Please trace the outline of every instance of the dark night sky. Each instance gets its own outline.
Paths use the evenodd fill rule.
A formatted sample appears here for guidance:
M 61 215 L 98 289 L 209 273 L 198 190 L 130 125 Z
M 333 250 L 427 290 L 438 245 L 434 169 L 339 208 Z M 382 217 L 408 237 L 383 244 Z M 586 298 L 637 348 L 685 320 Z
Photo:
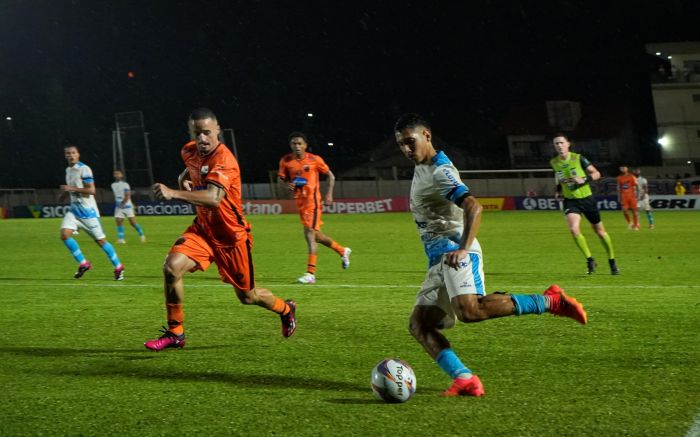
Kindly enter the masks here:
M 185 121 L 190 109 L 201 105 L 214 109 L 224 127 L 235 127 L 244 180 L 264 180 L 286 149 L 287 132 L 309 128 L 320 142 L 333 141 L 337 147 L 319 146 L 316 150 L 329 157 L 332 166 L 339 169 L 362 160 L 363 153 L 390 137 L 393 121 L 403 112 L 421 112 L 430 118 L 440 136 L 454 145 L 505 143 L 496 136 L 499 119 L 511 105 L 555 99 L 580 100 L 589 104 L 623 104 L 632 115 L 642 136 L 654 135 L 648 76 L 652 61 L 643 51 L 646 42 L 700 40 L 700 1 L 625 2 L 557 1 L 394 1 L 312 2 L 300 1 L 30 1 L 4 0 L 0 4 L 0 113 L 2 152 L 14 165 L 0 180 L 3 186 L 53 187 L 62 182 L 64 164 L 61 147 L 70 140 L 82 148 L 83 159 L 98 172 L 98 185 L 108 184 L 111 165 L 111 134 L 115 112 L 142 109 L 150 136 L 156 179 L 172 183 L 181 167 L 177 151 L 187 139 Z M 5 121 L 6 114 L 14 117 L 11 128 Z M 27 174 L 27 166 L 43 170 Z M 316 114 L 309 126 L 307 112 Z

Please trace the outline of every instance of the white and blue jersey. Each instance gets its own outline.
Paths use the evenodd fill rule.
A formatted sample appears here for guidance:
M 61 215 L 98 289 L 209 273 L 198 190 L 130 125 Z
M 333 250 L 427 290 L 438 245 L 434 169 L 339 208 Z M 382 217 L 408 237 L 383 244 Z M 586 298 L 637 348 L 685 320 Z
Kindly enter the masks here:
M 93 195 L 73 192 L 69 192 L 70 200 L 70 210 L 76 218 L 80 219 L 97 218 L 100 216 L 96 201 Z M 79 162 L 74 165 L 66 168 L 66 184 L 73 187 L 84 188 L 87 183 L 94 183 L 94 179 L 90 167 L 81 162 Z
M 121 205 L 126 196 L 130 191 L 130 185 L 125 181 L 116 181 L 110 185 L 113 192 L 115 200 L 115 207 L 120 208 L 126 209 L 134 207 L 131 201 L 131 197 L 122 207 Z
M 461 180 L 457 170 L 447 156 L 441 151 L 432 159 L 432 163 L 428 165 L 416 165 L 412 182 L 410 197 L 410 208 L 426 253 L 428 257 L 430 266 L 437 264 L 445 253 L 458 250 L 464 227 L 463 218 L 463 211 L 459 206 L 466 195 L 470 195 L 469 189 Z M 481 254 L 481 247 L 475 238 L 468 251 Z

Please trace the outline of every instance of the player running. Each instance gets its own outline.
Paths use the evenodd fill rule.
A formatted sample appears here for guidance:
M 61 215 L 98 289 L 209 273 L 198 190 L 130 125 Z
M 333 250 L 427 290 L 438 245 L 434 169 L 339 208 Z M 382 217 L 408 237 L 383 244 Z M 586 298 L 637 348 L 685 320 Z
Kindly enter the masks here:
M 620 173 L 616 178 L 618 193 L 618 202 L 621 206 L 623 213 L 629 229 L 639 231 L 640 227 L 639 224 L 637 204 L 638 194 L 638 187 L 636 177 L 628 171 L 628 167 L 624 166 L 619 167 Z
M 323 204 L 331 205 L 333 201 L 333 190 L 335 182 L 335 178 L 329 167 L 320 156 L 307 152 L 307 139 L 304 133 L 298 132 L 292 132 L 288 139 L 292 152 L 282 157 L 279 163 L 278 177 L 280 181 L 285 183 L 294 196 L 303 227 L 304 236 L 308 247 L 307 272 L 297 280 L 303 284 L 312 284 L 316 282 L 317 243 L 320 243 L 336 252 L 341 258 L 341 267 L 346 270 L 350 264 L 351 249 L 340 245 L 320 230 L 322 223 L 321 217 Z M 322 202 L 320 190 L 319 174 L 328 175 L 328 189 Z
M 250 227 L 243 215 L 240 172 L 237 160 L 227 147 L 219 139 L 221 130 L 215 115 L 210 109 L 198 108 L 191 113 L 188 123 L 192 139 L 181 150 L 181 156 L 186 167 L 178 179 L 180 189 L 172 189 L 157 182 L 153 187 L 154 194 L 160 199 L 167 200 L 175 199 L 187 202 L 196 206 L 196 217 L 193 223 L 172 246 L 166 258 L 163 268 L 165 297 L 168 327 L 160 338 L 144 342 L 145 347 L 153 351 L 158 351 L 168 348 L 183 348 L 185 343 L 183 303 L 184 299 L 184 287 L 183 278 L 185 273 L 207 269 L 212 262 L 216 263 L 221 280 L 232 285 L 240 302 L 246 305 L 255 304 L 280 315 L 283 337 L 290 337 L 296 329 L 295 311 L 296 303 L 292 300 L 283 301 L 268 290 L 255 285 Z
M 399 118 L 394 127 L 396 140 L 403 154 L 416 164 L 410 194 L 410 207 L 429 261 L 429 266 L 410 318 L 409 331 L 445 373 L 453 379 L 452 385 L 441 395 L 446 396 L 483 396 L 485 392 L 479 377 L 462 363 L 441 330 L 453 327 L 457 318 L 464 323 L 478 322 L 494 318 L 514 315 L 550 313 L 571 318 L 582 324 L 587 324 L 587 315 L 580 303 L 568 296 L 556 285 L 552 285 L 541 295 L 508 294 L 500 292 L 486 294 L 481 247 L 476 237 L 480 226 L 482 207 L 467 187 L 460 179 L 458 171 L 444 153 L 435 149 L 432 143 L 432 132 L 428 123 L 418 114 L 406 114 Z
M 118 235 L 117 243 L 126 244 L 123 222 L 127 217 L 131 225 L 137 232 L 142 243 L 147 242 L 142 227 L 136 222 L 134 206 L 131 200 L 131 194 L 130 185 L 124 179 L 123 172 L 119 170 L 114 170 L 113 175 L 115 181 L 110 185 L 115 198 L 115 208 L 114 215 L 116 223 Z
M 78 269 L 74 276 L 75 280 L 81 278 L 85 273 L 93 268 L 92 264 L 86 259 L 73 235 L 79 228 L 84 229 L 103 250 L 114 267 L 114 279 L 120 281 L 124 279 L 124 268 L 119 259 L 113 246 L 107 241 L 99 219 L 100 215 L 94 196 L 95 192 L 95 185 L 92 170 L 79 160 L 80 156 L 78 148 L 74 145 L 69 145 L 64 148 L 64 155 L 68 163 L 66 170 L 66 184 L 59 187 L 61 191 L 59 199 L 63 200 L 68 196 L 70 200 L 70 210 L 65 214 L 61 226 L 61 239 L 78 263 Z
M 646 178 L 642 176 L 641 168 L 636 168 L 634 172 L 637 179 L 638 195 L 638 209 L 643 209 L 645 212 L 649 230 L 654 229 L 654 225 L 653 210 L 650 203 L 649 190 L 648 182 Z
M 586 258 L 587 264 L 587 273 L 591 274 L 595 272 L 597 265 L 588 246 L 585 238 L 580 229 L 581 215 L 585 216 L 600 239 L 607 253 L 610 270 L 612 275 L 618 275 L 619 271 L 615 259 L 614 250 L 611 239 L 604 226 L 595 199 L 592 194 L 589 181 L 601 179 L 600 172 L 584 156 L 570 151 L 570 143 L 568 137 L 563 134 L 556 134 L 551 141 L 558 155 L 550 160 L 550 165 L 555 173 L 557 199 L 563 195 L 563 209 L 568 226 L 576 244 Z

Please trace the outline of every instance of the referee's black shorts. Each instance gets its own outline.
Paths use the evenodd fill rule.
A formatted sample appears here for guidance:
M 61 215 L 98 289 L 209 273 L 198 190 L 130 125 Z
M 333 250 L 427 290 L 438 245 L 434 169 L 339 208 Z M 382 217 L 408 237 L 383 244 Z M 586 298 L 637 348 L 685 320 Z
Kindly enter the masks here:
M 584 215 L 589 222 L 594 225 L 600 223 L 601 221 L 600 213 L 597 207 L 597 202 L 593 196 L 589 196 L 581 199 L 564 199 L 563 204 L 563 210 L 565 215 L 570 214 L 575 214 Z

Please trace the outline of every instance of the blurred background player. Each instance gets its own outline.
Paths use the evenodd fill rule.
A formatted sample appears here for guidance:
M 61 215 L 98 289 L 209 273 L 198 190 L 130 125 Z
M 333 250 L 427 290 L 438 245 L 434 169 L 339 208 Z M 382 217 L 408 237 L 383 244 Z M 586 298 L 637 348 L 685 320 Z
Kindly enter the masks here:
M 604 227 L 597 204 L 589 184 L 590 180 L 598 180 L 601 176 L 599 172 L 584 156 L 570 151 L 570 143 L 568 137 L 563 134 L 556 134 L 551 141 L 558 155 L 550 160 L 550 165 L 555 173 L 555 181 L 557 185 L 556 198 L 563 197 L 563 209 L 567 224 L 577 246 L 586 257 L 588 274 L 594 273 L 597 266 L 584 236 L 580 230 L 581 215 L 585 216 L 600 239 L 607 253 L 611 274 L 618 275 L 619 271 L 615 259 L 614 250 L 611 239 Z
M 476 236 L 480 226 L 482 207 L 459 177 L 459 173 L 447 156 L 442 151 L 436 151 L 432 143 L 432 132 L 428 123 L 418 114 L 405 114 L 395 123 L 395 137 L 399 147 L 405 156 L 414 162 L 415 166 L 410 195 L 411 211 L 429 261 L 429 266 L 409 321 L 410 332 L 445 373 L 453 379 L 452 385 L 441 395 L 446 396 L 483 396 L 484 389 L 479 377 L 463 364 L 441 331 L 454 326 L 456 318 L 465 323 L 478 322 L 498 317 L 549 312 L 555 315 L 569 317 L 583 324 L 587 324 L 587 316 L 581 305 L 556 285 L 552 285 L 541 295 L 506 294 L 499 292 L 486 295 L 483 270 L 482 251 Z
M 649 229 L 654 229 L 654 224 L 653 211 L 650 202 L 648 183 L 647 179 L 642 176 L 642 172 L 640 168 L 636 168 L 634 172 L 637 180 L 638 196 L 638 209 L 642 209 L 645 211 Z
M 675 195 L 680 196 L 684 196 L 686 192 L 686 188 L 681 179 L 678 179 L 675 184 L 674 187 L 674 191 Z
M 100 215 L 94 196 L 95 192 L 94 178 L 90 167 L 81 162 L 78 148 L 72 144 L 64 148 L 64 155 L 68 163 L 66 170 L 66 184 L 59 187 L 61 191 L 60 200 L 70 197 L 70 209 L 64 217 L 61 226 L 61 238 L 68 249 L 79 264 L 78 269 L 73 278 L 80 279 L 88 270 L 92 269 L 92 264 L 86 259 L 73 235 L 79 228 L 83 228 L 103 250 L 114 267 L 114 280 L 124 280 L 124 267 L 120 262 L 112 245 L 107 241 L 99 219 Z
M 638 190 L 636 177 L 630 173 L 628 167 L 624 166 L 619 167 L 620 173 L 621 174 L 616 177 L 618 194 L 618 200 L 629 229 L 637 231 L 640 229 L 639 224 L 637 204 L 638 194 Z
M 117 243 L 125 244 L 125 233 L 123 224 L 124 218 L 128 218 L 131 225 L 137 232 L 142 243 L 147 242 L 142 227 L 136 222 L 135 215 L 135 209 L 131 199 L 131 193 L 129 184 L 124 179 L 123 172 L 119 170 L 114 170 L 113 175 L 115 181 L 110 185 L 115 198 L 115 208 L 114 215 L 116 222 L 118 237 Z
M 220 140 L 221 129 L 214 113 L 207 108 L 198 108 L 191 113 L 188 124 L 192 141 L 185 144 L 181 150 L 181 156 L 186 167 L 178 179 L 180 189 L 171 189 L 157 182 L 153 187 L 154 194 L 160 199 L 167 200 L 175 199 L 187 202 L 196 206 L 196 218 L 171 248 L 163 265 L 164 289 L 168 326 L 161 337 L 144 343 L 146 348 L 157 352 L 166 348 L 183 348 L 185 343 L 183 302 L 184 298 L 184 287 L 183 278 L 185 273 L 207 269 L 212 262 L 216 263 L 220 277 L 223 281 L 232 285 L 240 302 L 246 305 L 254 304 L 280 315 L 283 337 L 290 337 L 296 329 L 295 311 L 296 303 L 291 300 L 283 301 L 268 290 L 255 285 L 252 255 L 252 238 L 249 225 L 243 216 L 240 169 L 237 160 L 228 148 Z
M 298 278 L 298 282 L 305 284 L 312 284 L 316 282 L 317 243 L 320 243 L 336 252 L 341 258 L 341 267 L 346 270 L 350 264 L 351 249 L 340 245 L 320 230 L 323 223 L 321 219 L 323 204 L 331 205 L 333 201 L 333 193 L 335 178 L 328 166 L 320 156 L 307 152 L 308 143 L 305 134 L 298 132 L 294 132 L 289 135 L 288 140 L 292 152 L 282 157 L 279 163 L 278 177 L 280 181 L 284 182 L 293 194 L 299 212 L 308 249 L 307 270 L 305 274 Z M 319 174 L 328 175 L 328 187 L 323 203 L 320 190 Z

